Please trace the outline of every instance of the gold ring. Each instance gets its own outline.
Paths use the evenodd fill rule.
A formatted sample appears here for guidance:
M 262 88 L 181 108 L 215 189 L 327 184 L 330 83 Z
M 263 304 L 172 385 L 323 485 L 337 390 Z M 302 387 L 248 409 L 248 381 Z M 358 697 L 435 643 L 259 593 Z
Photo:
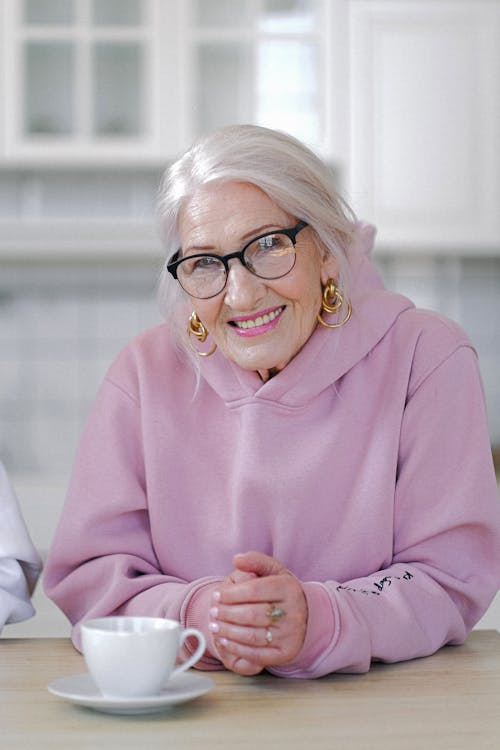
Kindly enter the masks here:
M 273 639 L 273 635 L 271 629 L 268 628 L 266 631 L 266 641 L 269 646 L 272 643 Z
M 266 613 L 269 618 L 273 621 L 279 620 L 286 614 L 284 610 L 277 605 L 273 603 L 270 608 Z

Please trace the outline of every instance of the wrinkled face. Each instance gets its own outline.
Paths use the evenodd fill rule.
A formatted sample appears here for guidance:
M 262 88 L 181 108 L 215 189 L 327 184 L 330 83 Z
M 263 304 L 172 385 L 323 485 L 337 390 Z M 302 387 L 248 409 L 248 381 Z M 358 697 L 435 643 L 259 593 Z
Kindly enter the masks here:
M 190 298 L 192 306 L 222 353 L 241 367 L 257 371 L 264 380 L 284 367 L 301 349 L 316 326 L 316 316 L 321 307 L 322 287 L 330 277 L 337 277 L 336 261 L 324 251 L 310 228 L 306 227 L 296 236 L 296 264 L 286 276 L 273 280 L 262 279 L 254 275 L 236 259 L 231 259 L 226 287 L 216 296 L 209 299 Z M 261 189 L 246 183 L 233 182 L 203 186 L 196 191 L 181 213 L 178 227 L 183 257 L 198 252 L 209 252 L 223 255 L 239 250 L 255 237 L 269 231 L 294 227 L 301 217 L 291 216 L 281 209 Z

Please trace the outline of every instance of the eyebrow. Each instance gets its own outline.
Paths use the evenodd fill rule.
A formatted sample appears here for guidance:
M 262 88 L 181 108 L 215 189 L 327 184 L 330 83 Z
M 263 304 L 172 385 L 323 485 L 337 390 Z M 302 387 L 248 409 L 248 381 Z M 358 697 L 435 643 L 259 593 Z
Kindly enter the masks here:
M 267 232 L 267 230 L 272 231 L 281 231 L 281 229 L 276 228 L 276 224 L 265 224 L 258 228 L 249 231 L 241 236 L 241 240 L 242 245 L 245 245 L 247 241 L 257 237 Z M 201 253 L 205 252 L 210 253 L 217 249 L 217 247 L 213 245 L 190 245 L 184 249 L 180 248 L 180 254 L 185 258 L 187 253 L 191 253 L 195 254 L 201 252 Z

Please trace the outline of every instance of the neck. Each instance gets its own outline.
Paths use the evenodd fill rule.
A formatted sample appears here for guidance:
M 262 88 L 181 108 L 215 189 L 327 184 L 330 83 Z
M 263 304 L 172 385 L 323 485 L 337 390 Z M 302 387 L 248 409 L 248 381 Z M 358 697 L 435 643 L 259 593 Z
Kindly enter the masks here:
M 273 377 L 279 372 L 280 372 L 280 368 L 276 367 L 275 367 L 268 370 L 257 370 L 258 374 L 264 383 L 265 382 L 266 382 Z

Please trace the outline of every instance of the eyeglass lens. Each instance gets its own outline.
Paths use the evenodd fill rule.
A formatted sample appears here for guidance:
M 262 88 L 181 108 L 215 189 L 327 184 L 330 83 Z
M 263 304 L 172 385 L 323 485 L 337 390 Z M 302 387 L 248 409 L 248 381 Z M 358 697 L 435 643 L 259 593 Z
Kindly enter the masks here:
M 243 262 L 246 268 L 256 276 L 267 279 L 277 279 L 287 274 L 293 268 L 295 261 L 295 248 L 291 239 L 285 234 L 275 232 L 263 236 L 253 241 L 244 249 Z M 227 277 L 226 267 L 223 261 L 214 255 L 199 255 L 191 257 L 186 257 L 179 266 L 177 270 L 178 279 L 185 291 L 192 296 L 200 298 L 207 298 L 215 295 L 222 291 L 226 283 Z

